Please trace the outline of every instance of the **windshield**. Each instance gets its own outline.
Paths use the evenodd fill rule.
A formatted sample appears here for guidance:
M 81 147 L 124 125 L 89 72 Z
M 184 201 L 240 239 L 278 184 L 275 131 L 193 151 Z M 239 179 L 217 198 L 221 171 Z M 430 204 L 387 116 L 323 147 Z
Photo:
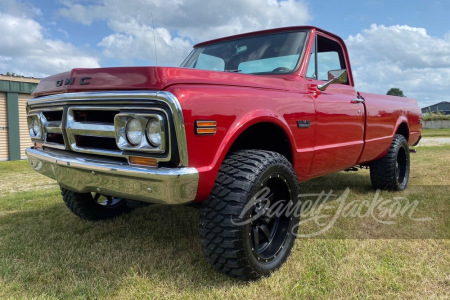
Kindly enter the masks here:
M 307 33 L 303 31 L 297 32 L 288 32 L 257 36 L 233 40 L 205 46 L 194 49 L 193 51 L 180 67 L 219 71 L 237 72 L 251 74 L 274 74 L 289 73 L 293 72 L 297 65 L 304 46 Z

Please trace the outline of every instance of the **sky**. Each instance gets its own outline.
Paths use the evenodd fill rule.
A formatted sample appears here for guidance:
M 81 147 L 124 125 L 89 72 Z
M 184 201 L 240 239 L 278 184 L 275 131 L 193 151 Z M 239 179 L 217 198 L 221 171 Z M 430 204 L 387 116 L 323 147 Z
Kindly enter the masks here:
M 391 87 L 400 87 L 406 96 L 417 99 L 421 108 L 442 101 L 450 101 L 450 23 L 447 16 L 450 11 L 450 0 L 389 0 L 347 0 L 343 1 L 325 0 L 113 0 L 0 0 L 0 74 L 15 73 L 23 76 L 40 78 L 79 67 L 93 68 L 119 66 L 179 66 L 196 43 L 229 35 L 271 28 L 300 25 L 315 25 L 343 37 L 347 45 L 357 90 L 367 92 L 385 94 Z

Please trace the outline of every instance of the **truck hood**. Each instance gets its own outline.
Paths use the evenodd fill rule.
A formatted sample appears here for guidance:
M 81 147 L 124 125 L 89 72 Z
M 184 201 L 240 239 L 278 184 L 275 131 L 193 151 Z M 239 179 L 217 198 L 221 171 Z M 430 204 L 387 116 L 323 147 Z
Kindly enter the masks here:
M 32 95 L 36 97 L 54 94 L 72 92 L 134 90 L 163 90 L 174 84 L 199 84 L 243 86 L 261 88 L 271 88 L 275 89 L 286 90 L 290 88 L 296 75 L 276 75 L 270 76 L 266 75 L 262 76 L 224 72 L 200 70 L 196 69 L 167 67 L 116 67 L 110 68 L 83 69 L 79 68 L 66 72 L 43 78 Z

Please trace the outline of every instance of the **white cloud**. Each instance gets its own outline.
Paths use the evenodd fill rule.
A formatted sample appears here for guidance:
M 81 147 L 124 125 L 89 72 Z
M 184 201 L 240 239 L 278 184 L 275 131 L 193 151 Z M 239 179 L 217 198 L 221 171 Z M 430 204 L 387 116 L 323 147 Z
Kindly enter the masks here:
M 2 0 L 0 3 L 0 10 L 14 16 L 21 17 L 26 17 L 31 18 L 35 16 L 40 16 L 42 15 L 42 11 L 38 8 L 28 2 L 23 2 L 15 0 Z
M 75 67 L 100 67 L 96 57 L 78 49 L 71 44 L 56 40 L 46 39 L 43 34 L 44 28 L 37 22 L 26 16 L 15 16 L 0 12 L 0 34 L 1 38 L 0 49 L 0 69 L 1 73 L 12 72 L 25 76 L 42 77 L 60 72 L 67 71 Z
M 159 65 L 163 64 L 168 65 L 179 65 L 187 54 L 191 50 L 192 46 L 190 41 L 177 37 L 173 37 L 167 29 L 159 27 L 153 30 L 150 26 L 140 23 L 133 19 L 123 23 L 115 22 L 114 26 L 117 32 L 106 37 L 99 43 L 99 46 L 104 47 L 104 54 L 108 57 L 121 59 L 129 64 L 132 63 L 133 59 L 150 60 L 155 62 L 157 60 Z M 155 52 L 155 40 L 156 42 L 156 55 Z
M 389 26 L 379 25 L 373 25 L 354 36 L 349 36 L 346 42 L 348 47 L 357 89 L 364 91 L 384 94 L 392 87 L 399 87 L 409 97 L 416 98 L 422 107 L 442 101 L 442 95 L 450 95 L 450 89 L 448 83 L 450 79 L 450 39 L 448 35 L 442 38 L 429 36 L 424 28 L 416 28 L 404 25 Z
M 97 20 L 105 20 L 110 28 L 114 33 L 106 37 L 98 45 L 104 48 L 104 54 L 109 57 L 118 57 L 124 60 L 134 58 L 154 61 L 154 49 L 152 23 L 154 24 L 158 63 L 163 64 L 178 65 L 188 55 L 193 43 L 219 37 L 262 29 L 305 24 L 311 20 L 307 5 L 303 1 L 289 0 L 278 1 L 274 0 L 233 0 L 223 1 L 185 0 L 170 1 L 160 0 L 137 1 L 105 0 L 100 4 L 83 5 L 84 2 L 64 1 L 65 8 L 59 10 L 61 15 L 83 24 L 88 25 Z

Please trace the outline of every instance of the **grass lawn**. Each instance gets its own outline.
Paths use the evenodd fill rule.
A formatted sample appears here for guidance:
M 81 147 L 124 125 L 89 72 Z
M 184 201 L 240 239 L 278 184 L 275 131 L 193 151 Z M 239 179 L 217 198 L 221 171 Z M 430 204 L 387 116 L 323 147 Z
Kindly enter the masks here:
M 450 137 L 450 128 L 445 128 L 441 129 L 423 129 L 422 134 L 423 137 Z
M 422 147 L 418 153 L 411 155 L 412 166 L 409 186 L 403 193 L 383 192 L 377 197 L 397 200 L 403 205 L 416 200 L 419 204 L 412 218 L 432 218 L 427 221 L 415 221 L 405 215 L 398 218 L 391 218 L 376 211 L 377 220 L 372 216 L 358 218 L 346 217 L 339 218 L 330 229 L 318 237 L 298 239 L 288 262 L 271 277 L 248 283 L 236 281 L 214 271 L 203 258 L 198 235 L 198 212 L 194 208 L 156 205 L 135 210 L 130 214 L 113 220 L 94 223 L 80 220 L 65 207 L 55 182 L 32 171 L 26 161 L 0 163 L 0 299 L 98 298 L 103 299 L 169 298 L 200 299 L 222 298 L 231 299 L 326 299 L 358 299 L 362 298 L 387 299 L 448 299 L 450 295 L 450 146 Z M 371 188 L 368 169 L 349 173 L 341 172 L 301 184 L 303 193 L 331 192 L 341 196 L 349 188 L 348 202 L 358 203 L 378 196 Z M 319 222 L 305 222 L 299 231 L 306 234 L 313 232 L 329 220 L 325 217 Z M 332 216 L 337 210 L 339 200 L 331 199 L 327 213 Z M 387 226 L 380 221 L 395 221 Z

